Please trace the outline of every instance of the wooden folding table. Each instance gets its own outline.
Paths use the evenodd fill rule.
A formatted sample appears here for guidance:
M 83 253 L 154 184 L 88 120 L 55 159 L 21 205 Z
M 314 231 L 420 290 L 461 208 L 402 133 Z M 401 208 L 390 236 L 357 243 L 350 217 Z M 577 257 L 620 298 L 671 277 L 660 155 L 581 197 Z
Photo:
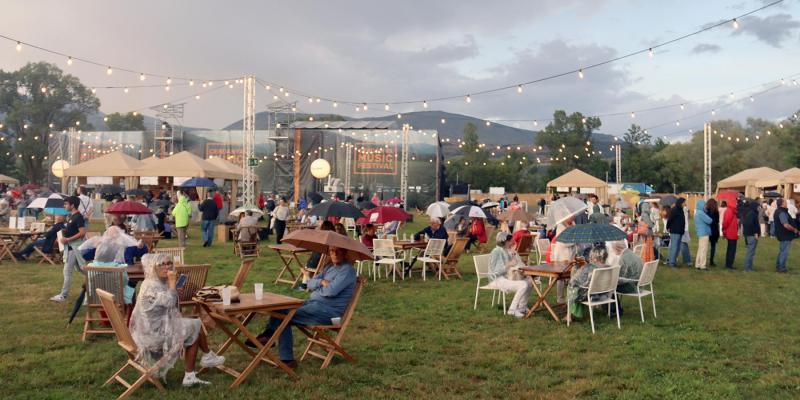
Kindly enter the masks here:
M 279 258 L 283 264 L 283 267 L 274 281 L 275 284 L 280 283 L 286 283 L 295 286 L 299 283 L 302 273 L 304 267 L 298 258 L 298 254 L 309 252 L 309 250 L 303 249 L 287 243 L 271 245 L 268 247 L 277 252 Z M 293 263 L 297 265 L 298 269 L 297 273 L 293 272 L 292 265 Z M 292 279 L 283 278 L 287 273 Z
M 538 297 L 535 303 L 530 309 L 525 317 L 527 319 L 536 311 L 543 306 L 548 310 L 550 314 L 556 321 L 561 321 L 552 307 L 547 301 L 546 297 L 559 280 L 569 280 L 571 275 L 571 268 L 572 264 L 568 261 L 559 261 L 555 262 L 533 266 L 520 267 L 520 272 L 529 277 L 550 278 L 547 286 L 542 291 L 536 283 L 533 286 L 537 293 Z
M 240 372 L 224 365 L 216 367 L 218 369 L 236 378 L 229 388 L 235 388 L 245 380 L 260 363 L 265 363 L 276 366 L 292 377 L 297 378 L 295 372 L 280 360 L 279 355 L 268 352 L 286 328 L 291 329 L 289 323 L 299 307 L 303 304 L 303 300 L 286 296 L 264 292 L 262 300 L 256 300 L 254 293 L 240 294 L 238 302 L 226 306 L 219 302 L 211 302 L 197 301 L 206 313 L 216 322 L 218 327 L 229 337 L 216 352 L 222 356 L 228 349 L 234 343 L 252 357 L 245 369 Z M 256 314 L 263 314 L 282 319 L 282 323 L 277 328 L 265 345 L 261 344 L 254 333 L 248 330 L 247 326 Z M 240 334 L 257 346 L 255 350 L 248 347 L 240 337 Z M 285 313 L 279 311 L 285 309 Z

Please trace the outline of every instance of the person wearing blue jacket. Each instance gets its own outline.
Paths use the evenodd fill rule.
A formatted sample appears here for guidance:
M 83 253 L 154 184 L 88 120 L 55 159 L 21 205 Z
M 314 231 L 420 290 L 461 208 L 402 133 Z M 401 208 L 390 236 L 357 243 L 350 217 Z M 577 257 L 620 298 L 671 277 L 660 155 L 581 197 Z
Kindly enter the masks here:
M 697 254 L 695 262 L 695 268 L 698 270 L 706 270 L 707 255 L 709 246 L 709 240 L 712 230 L 712 219 L 705 210 L 706 201 L 697 199 L 694 219 L 696 234 L 698 238 L 698 245 Z

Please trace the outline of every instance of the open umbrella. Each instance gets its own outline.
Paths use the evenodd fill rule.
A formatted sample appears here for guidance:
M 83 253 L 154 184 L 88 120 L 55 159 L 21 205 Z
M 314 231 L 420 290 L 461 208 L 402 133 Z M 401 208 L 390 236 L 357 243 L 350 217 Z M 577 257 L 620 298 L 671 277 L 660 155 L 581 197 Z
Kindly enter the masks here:
M 402 222 L 407 221 L 410 215 L 400 208 L 388 206 L 382 206 L 364 212 L 365 217 L 360 219 L 365 223 L 375 223 L 382 224 L 387 222 L 398 221 Z
M 125 194 L 129 196 L 145 196 L 149 193 L 148 192 L 142 189 L 138 188 L 134 188 L 126 191 Z
M 307 250 L 324 254 L 328 251 L 329 247 L 334 247 L 346 250 L 347 254 L 347 259 L 352 262 L 360 260 L 371 260 L 373 257 L 371 252 L 365 245 L 346 236 L 337 233 L 333 231 L 326 231 L 310 229 L 302 229 L 294 231 L 283 237 L 282 241 Z
M 28 204 L 27 208 L 34 209 L 57 208 L 64 208 L 64 200 L 65 196 L 57 193 L 53 193 L 45 197 L 38 197 L 33 200 Z
M 675 196 L 671 195 L 667 195 L 667 196 L 662 197 L 659 202 L 660 205 L 665 206 L 671 206 L 676 203 L 677 199 Z
M 308 199 L 312 204 L 320 204 L 325 198 L 325 197 L 318 193 L 312 193 L 306 196 Z
M 499 206 L 499 203 L 490 201 L 482 204 L 481 203 L 481 208 L 486 209 L 494 208 Z
M 83 284 L 81 292 L 76 299 L 70 314 L 68 321 L 68 325 L 72 323 L 82 306 L 85 298 L 86 292 L 86 288 Z
M 211 179 L 199 177 L 194 177 L 182 183 L 179 187 L 181 188 L 204 187 L 211 188 L 215 188 L 218 186 Z
M 251 207 L 243 206 L 232 211 L 229 215 L 236 217 L 240 216 L 239 215 L 248 211 L 251 211 L 253 215 L 259 217 L 263 215 L 265 213 L 259 209 L 255 207 Z
M 362 201 L 356 204 L 356 207 L 361 210 L 368 210 L 373 209 L 377 207 L 375 204 L 370 201 L 366 200 L 368 201 Z
M 425 214 L 431 217 L 440 218 L 445 218 L 450 212 L 449 204 L 443 201 L 439 201 L 431 204 L 427 208 Z
M 334 217 L 358 219 L 364 216 L 364 214 L 354 206 L 349 203 L 334 201 L 330 201 L 324 203 L 318 204 L 311 208 L 308 215 L 317 216 L 323 218 Z
M 151 209 L 142 204 L 138 202 L 126 200 L 112 204 L 107 210 L 106 213 L 113 214 L 127 215 L 144 214 L 150 214 L 154 212 Z
M 547 217 L 547 223 L 548 227 L 553 227 L 569 218 L 578 214 L 586 210 L 587 206 L 584 202 L 575 197 L 568 196 L 552 202 Z
M 472 218 L 479 218 L 486 219 L 486 214 L 480 207 L 472 205 L 464 205 L 452 211 L 453 216 L 462 216 Z
M 477 203 L 471 200 L 466 200 L 468 201 L 461 201 L 449 204 L 449 210 L 452 211 L 460 207 L 467 205 L 475 206 L 479 206 Z
M 97 191 L 97 193 L 102 194 L 109 194 L 113 195 L 115 194 L 119 194 L 123 192 L 123 190 L 120 186 L 114 185 L 102 185 Z
M 65 216 L 69 214 L 63 206 L 62 207 L 46 208 L 42 209 L 44 213 L 50 215 L 60 215 Z
M 770 192 L 765 192 L 763 195 L 764 198 L 778 198 L 782 197 L 780 193 L 773 191 L 768 191 Z
M 623 231 L 615 226 L 608 224 L 581 224 L 571 226 L 558 235 L 557 241 L 563 243 L 590 243 L 611 241 L 624 240 L 628 235 Z

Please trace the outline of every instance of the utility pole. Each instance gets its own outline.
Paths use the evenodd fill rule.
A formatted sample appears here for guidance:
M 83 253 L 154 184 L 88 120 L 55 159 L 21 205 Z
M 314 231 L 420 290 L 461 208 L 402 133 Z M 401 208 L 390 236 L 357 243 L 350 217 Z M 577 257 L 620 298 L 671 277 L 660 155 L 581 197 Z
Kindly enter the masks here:
M 711 152 L 712 146 L 711 144 L 712 132 L 710 123 L 705 123 L 703 132 L 704 154 L 704 199 L 708 200 L 710 198 L 712 189 L 711 185 L 712 179 L 712 170 L 711 172 L 712 165 Z

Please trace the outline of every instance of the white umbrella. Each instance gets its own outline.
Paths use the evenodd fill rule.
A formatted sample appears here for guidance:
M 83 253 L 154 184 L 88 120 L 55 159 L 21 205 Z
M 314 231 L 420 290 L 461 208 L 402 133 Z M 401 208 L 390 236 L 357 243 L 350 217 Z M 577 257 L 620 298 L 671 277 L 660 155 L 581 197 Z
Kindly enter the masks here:
M 481 209 L 482 208 L 486 209 L 499 206 L 499 203 L 495 202 L 486 202 L 481 205 Z
M 547 216 L 547 227 L 553 227 L 569 218 L 586 210 L 587 206 L 584 202 L 577 198 L 573 197 L 566 197 L 552 202 Z
M 254 216 L 259 217 L 263 215 L 263 212 L 259 209 L 255 207 L 248 207 L 244 206 L 236 209 L 232 211 L 229 215 L 236 217 L 240 216 L 239 215 L 248 211 L 251 211 Z
M 440 202 L 436 202 L 429 205 L 426 211 L 426 214 L 431 217 L 440 218 L 445 218 L 449 213 L 449 204 L 445 202 L 441 201 Z
M 27 208 L 36 209 L 41 209 L 49 207 L 47 206 L 56 207 L 52 203 L 48 206 L 47 201 L 53 199 L 57 201 L 60 200 L 59 208 L 63 208 L 63 204 L 64 196 L 57 193 L 53 193 L 46 197 L 38 197 L 33 200 L 28 204 Z
M 457 208 L 451 212 L 454 215 L 458 215 L 473 218 L 481 218 L 486 219 L 487 217 L 483 210 L 479 207 L 475 206 L 469 206 L 465 205 Z

